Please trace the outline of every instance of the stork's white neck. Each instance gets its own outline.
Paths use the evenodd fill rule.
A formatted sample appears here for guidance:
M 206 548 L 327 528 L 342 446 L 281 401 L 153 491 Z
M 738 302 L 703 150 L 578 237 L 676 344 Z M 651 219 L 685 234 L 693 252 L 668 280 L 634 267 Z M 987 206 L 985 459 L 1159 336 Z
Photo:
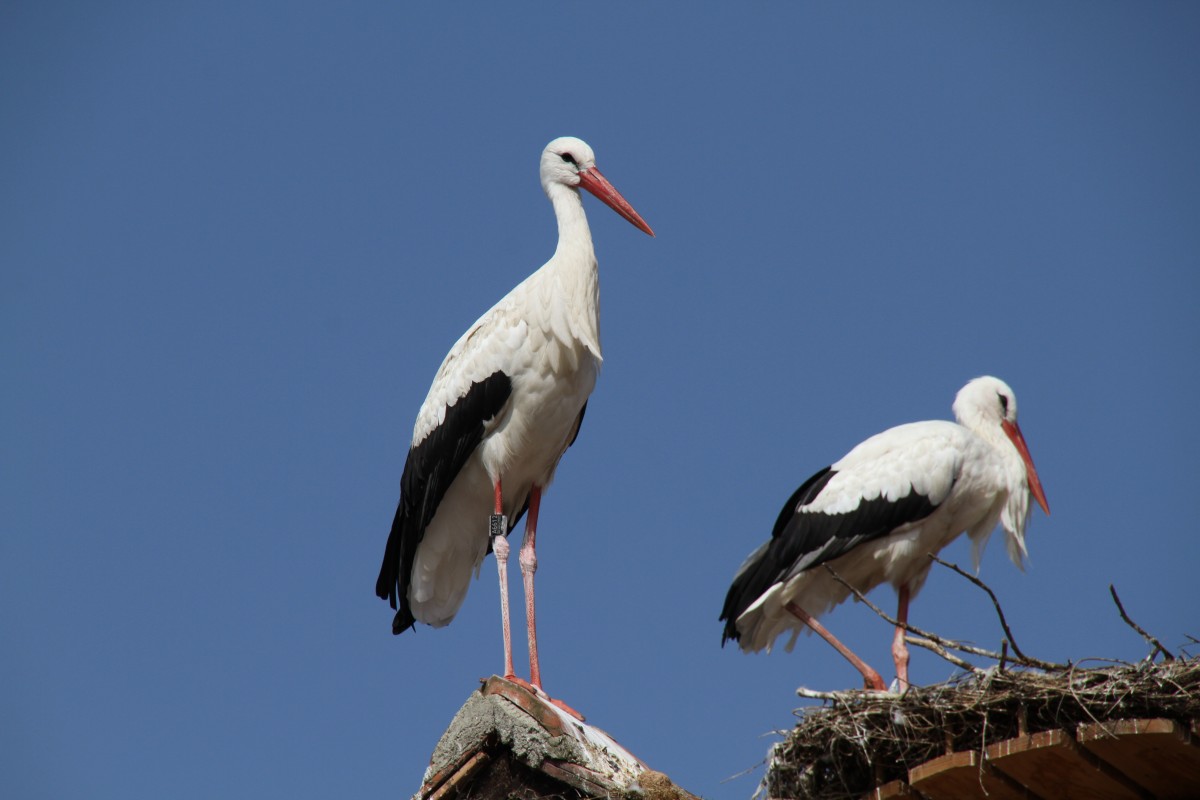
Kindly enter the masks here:
M 552 183 L 546 190 L 554 209 L 557 221 L 559 237 L 554 257 L 595 263 L 594 251 L 590 231 L 579 190 L 559 183 Z
M 601 359 L 599 321 L 599 287 L 598 268 L 589 226 L 578 189 L 559 183 L 550 183 L 545 190 L 552 203 L 557 221 L 559 236 L 555 253 L 543 269 L 551 273 L 548 277 L 557 287 L 557 291 L 567 294 L 559 313 L 565 313 L 571 320 L 570 327 L 574 335 L 597 359 Z

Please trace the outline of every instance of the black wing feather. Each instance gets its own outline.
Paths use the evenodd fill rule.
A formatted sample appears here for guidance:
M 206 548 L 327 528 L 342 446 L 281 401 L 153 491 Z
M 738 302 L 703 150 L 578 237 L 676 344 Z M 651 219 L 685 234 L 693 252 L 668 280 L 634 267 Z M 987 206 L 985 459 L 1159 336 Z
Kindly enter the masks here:
M 574 431 L 568 444 L 568 448 L 574 444 L 578 436 L 586 412 L 587 404 L 587 400 L 585 400 L 576 421 Z
M 901 499 L 890 501 L 881 496 L 869 501 L 863 501 L 852 511 L 836 514 L 801 512 L 801 508 L 812 503 L 837 472 L 827 467 L 811 477 L 791 496 L 778 517 L 770 540 L 753 553 L 738 572 L 728 592 L 720 619 L 726 622 L 722 642 L 739 639 L 736 622 L 743 612 L 774 584 L 844 555 L 863 542 L 886 536 L 900 526 L 922 520 L 937 508 L 927 497 L 912 490 Z
M 410 449 L 401 478 L 401 495 L 388 540 L 376 587 L 377 596 L 390 601 L 391 607 L 398 609 L 393 624 L 393 634 L 412 628 L 415 622 L 407 597 L 416 550 L 445 493 L 483 438 L 486 423 L 497 415 L 508 400 L 512 389 L 511 379 L 500 370 L 483 380 L 472 384 L 468 391 L 446 410 L 444 421 L 418 444 Z

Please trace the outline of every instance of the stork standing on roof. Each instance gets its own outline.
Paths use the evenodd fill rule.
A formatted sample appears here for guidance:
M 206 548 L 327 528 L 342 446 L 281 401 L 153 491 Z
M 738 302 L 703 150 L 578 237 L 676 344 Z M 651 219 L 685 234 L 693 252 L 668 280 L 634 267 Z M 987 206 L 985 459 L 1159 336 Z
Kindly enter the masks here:
M 500 578 L 505 677 L 514 678 L 509 620 L 507 578 L 508 534 L 527 511 L 528 515 L 519 560 L 525 590 L 531 685 L 541 688 L 534 607 L 535 546 L 540 499 L 565 451 L 575 440 L 601 365 L 598 267 L 579 189 L 586 189 L 648 235 L 654 232 L 597 169 L 592 149 L 578 138 L 564 137 L 550 142 L 541 155 L 540 179 L 558 220 L 558 245 L 551 259 L 507 294 L 466 331 L 446 356 L 418 413 L 401 481 L 400 498 L 375 588 L 396 610 L 392 632 L 398 634 L 421 622 L 436 627 L 448 625 L 461 607 L 470 581 L 491 546 L 496 554 Z
M 789 498 L 778 517 L 770 539 L 753 552 L 738 571 L 727 594 L 720 619 L 725 622 L 723 641 L 734 640 L 746 652 L 769 649 L 780 634 L 791 632 L 790 649 L 797 633 L 807 627 L 822 636 L 860 671 L 868 688 L 884 690 L 880 676 L 816 620 L 848 597 L 851 592 L 822 567 L 826 564 L 863 594 L 886 581 L 898 590 L 898 621 L 906 624 L 909 604 L 922 587 L 932 563 L 927 554 L 938 552 L 965 531 L 973 542 L 976 564 L 983 546 L 998 522 L 1006 530 L 1009 556 L 1019 567 L 1026 552 L 1024 536 L 1032 496 L 1049 515 L 1047 500 L 1017 421 L 1017 402 L 1011 387 L 995 377 L 975 378 L 959 391 L 952 407 L 957 421 L 925 421 L 898 426 L 865 440 L 837 462 L 812 476 Z M 908 653 L 902 625 L 896 627 L 892 649 L 900 689 L 908 688 Z

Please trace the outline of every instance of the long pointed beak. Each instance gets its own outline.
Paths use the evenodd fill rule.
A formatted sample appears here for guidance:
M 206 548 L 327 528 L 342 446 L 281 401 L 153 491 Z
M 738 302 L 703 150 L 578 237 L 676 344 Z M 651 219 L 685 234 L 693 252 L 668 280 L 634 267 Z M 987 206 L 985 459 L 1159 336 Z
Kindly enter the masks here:
M 1012 442 L 1025 464 L 1029 488 L 1034 497 L 1047 515 L 1051 514 L 1047 500 L 1031 456 L 1026 443 L 1018 425 L 1014 422 L 1002 419 L 1001 427 Z
M 653 237 L 654 233 L 650 227 L 595 166 L 579 172 L 581 187 L 587 190 L 639 229 Z

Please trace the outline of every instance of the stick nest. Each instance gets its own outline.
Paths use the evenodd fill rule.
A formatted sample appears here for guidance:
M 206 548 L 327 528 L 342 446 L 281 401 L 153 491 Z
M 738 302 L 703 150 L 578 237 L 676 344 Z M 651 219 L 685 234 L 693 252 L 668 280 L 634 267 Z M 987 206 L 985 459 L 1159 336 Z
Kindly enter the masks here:
M 1089 669 L 1069 667 L 1059 671 L 985 669 L 966 673 L 944 684 L 913 688 L 901 695 L 849 691 L 829 694 L 826 706 L 798 710 L 800 721 L 784 742 L 774 747 L 764 786 L 767 796 L 810 799 L 858 798 L 884 782 L 907 777 L 908 770 L 931 759 L 955 751 L 982 750 L 991 744 L 1018 736 L 1058 728 L 1073 732 L 1078 725 L 1132 718 L 1170 718 L 1185 724 L 1200 717 L 1200 658 Z

